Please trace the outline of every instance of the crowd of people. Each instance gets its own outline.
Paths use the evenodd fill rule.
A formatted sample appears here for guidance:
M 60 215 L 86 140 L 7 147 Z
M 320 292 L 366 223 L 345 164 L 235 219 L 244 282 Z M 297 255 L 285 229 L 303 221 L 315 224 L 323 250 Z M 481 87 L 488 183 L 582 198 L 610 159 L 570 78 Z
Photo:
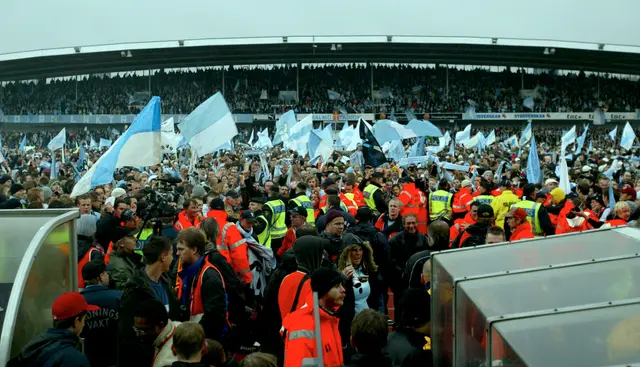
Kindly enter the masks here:
M 523 106 L 522 88 L 528 90 L 535 101 L 534 111 L 551 112 L 593 112 L 597 107 L 613 112 L 633 112 L 639 107 L 640 83 L 636 81 L 603 75 L 587 75 L 583 72 L 568 75 L 538 74 L 511 71 L 491 72 L 486 69 L 466 70 L 462 69 L 413 65 L 375 65 L 371 67 L 361 64 L 355 65 L 303 65 L 298 73 L 296 66 L 232 67 L 225 69 L 212 69 L 165 71 L 154 72 L 151 76 L 127 73 L 114 76 L 96 75 L 46 81 L 8 83 L 0 87 L 0 111 L 7 115 L 68 114 L 112 114 L 137 113 L 144 105 L 151 95 L 163 95 L 162 113 L 187 114 L 216 91 L 222 91 L 234 113 L 278 113 L 291 108 L 300 113 L 330 113 L 337 109 L 355 112 L 403 113 L 409 107 L 416 113 L 464 112 L 471 100 L 476 106 L 476 112 L 527 112 L 532 110 Z
M 115 172 L 113 183 L 94 187 L 90 192 L 72 198 L 70 194 L 79 175 L 100 157 L 101 151 L 87 149 L 87 158 L 82 162 L 77 145 L 87 146 L 93 134 L 116 132 L 69 128 L 64 162 L 60 151 L 17 149 L 24 133 L 3 131 L 0 188 L 0 208 L 10 209 L 78 208 L 78 292 L 63 294 L 52 305 L 53 327 L 39 336 L 8 364 L 14 366 L 68 365 L 87 366 L 273 366 L 298 367 L 317 357 L 316 336 L 321 336 L 323 366 L 431 366 L 434 356 L 430 348 L 430 256 L 431 252 L 634 224 L 640 216 L 639 202 L 640 182 L 636 152 L 619 149 L 607 135 L 612 126 L 589 128 L 593 149 L 574 152 L 568 161 L 571 191 L 559 187 L 557 156 L 562 127 L 534 125 L 543 180 L 529 183 L 526 178 L 528 150 L 496 144 L 479 151 L 456 147 L 454 156 L 446 149 L 438 154 L 440 162 L 471 163 L 470 169 L 441 175 L 435 163 L 402 166 L 393 161 L 376 167 L 348 161 L 352 152 L 335 151 L 327 162 L 313 165 L 307 158 L 276 146 L 262 152 L 263 161 L 244 145 L 201 158 L 190 173 L 188 150 L 166 155 L 162 164 L 144 168 L 124 168 Z M 29 145 L 45 145 L 58 130 L 29 133 Z M 522 127 L 495 126 L 497 142 L 519 133 Z M 80 337 L 84 339 L 84 354 L 75 349 Z M 314 322 L 314 312 L 320 312 L 320 325 Z M 406 151 L 414 142 L 405 141 Z

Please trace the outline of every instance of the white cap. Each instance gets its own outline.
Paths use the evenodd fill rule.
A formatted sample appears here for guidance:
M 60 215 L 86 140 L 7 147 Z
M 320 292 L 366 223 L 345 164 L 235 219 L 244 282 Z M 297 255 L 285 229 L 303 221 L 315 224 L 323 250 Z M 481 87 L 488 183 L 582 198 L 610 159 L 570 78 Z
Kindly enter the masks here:
M 157 179 L 158 176 L 155 174 L 153 174 L 149 176 L 147 180 L 147 183 L 149 183 L 153 180 Z
M 518 158 L 517 156 L 515 159 L 516 162 L 519 162 L 520 160 L 519 156 Z
M 605 158 L 602 159 L 603 162 L 608 163 L 609 161 L 609 159 L 605 157 Z
M 582 167 L 582 172 L 589 172 L 591 171 L 591 167 L 587 165 L 586 165 Z
M 558 181 L 552 178 L 550 178 L 545 181 L 545 186 L 550 184 L 553 183 L 558 184 Z
M 475 157 L 474 154 L 470 154 L 468 158 L 471 159 L 473 159 Z
M 463 180 L 461 184 L 461 188 L 462 186 L 463 188 L 468 186 L 472 186 L 471 182 L 468 180 Z
M 119 198 L 122 196 L 126 195 L 126 191 L 122 188 L 118 187 L 118 188 L 113 189 L 111 193 L 111 197 L 118 198 Z

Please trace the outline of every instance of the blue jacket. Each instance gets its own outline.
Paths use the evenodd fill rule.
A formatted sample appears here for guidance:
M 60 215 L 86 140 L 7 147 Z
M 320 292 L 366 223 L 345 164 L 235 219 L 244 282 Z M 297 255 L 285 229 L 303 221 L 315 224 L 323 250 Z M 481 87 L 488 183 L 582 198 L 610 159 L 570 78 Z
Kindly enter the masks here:
M 7 367 L 21 366 L 22 367 L 91 367 L 89 360 L 77 348 L 79 341 L 78 336 L 68 330 L 56 329 L 49 329 L 44 333 L 39 335 L 23 348 L 20 354 L 7 363 Z
M 99 306 L 101 310 L 88 312 L 83 331 L 82 336 L 85 340 L 85 353 L 91 363 L 91 367 L 103 367 L 116 365 L 117 360 L 117 349 L 113 343 L 117 339 L 118 333 L 118 328 L 119 306 L 122 292 L 118 290 L 110 289 L 106 286 L 101 284 L 88 286 L 80 292 L 84 297 L 88 304 Z

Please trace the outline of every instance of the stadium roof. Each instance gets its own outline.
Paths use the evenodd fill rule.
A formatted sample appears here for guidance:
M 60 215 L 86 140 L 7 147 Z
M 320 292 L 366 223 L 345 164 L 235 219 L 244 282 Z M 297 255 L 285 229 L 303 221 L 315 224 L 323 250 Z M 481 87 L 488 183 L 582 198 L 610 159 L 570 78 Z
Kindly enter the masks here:
M 341 44 L 343 49 L 332 51 L 332 43 L 290 43 L 159 48 L 131 50 L 131 58 L 121 51 L 112 51 L 85 53 L 81 52 L 54 56 L 25 58 L 0 62 L 0 80 L 5 81 L 112 72 L 169 68 L 232 65 L 300 63 L 343 63 L 347 62 L 408 63 L 467 65 L 513 66 L 552 69 L 581 70 L 640 75 L 640 54 L 620 52 L 555 48 L 555 53 L 544 51 L 550 48 L 537 47 L 465 44 L 387 43 L 353 43 Z

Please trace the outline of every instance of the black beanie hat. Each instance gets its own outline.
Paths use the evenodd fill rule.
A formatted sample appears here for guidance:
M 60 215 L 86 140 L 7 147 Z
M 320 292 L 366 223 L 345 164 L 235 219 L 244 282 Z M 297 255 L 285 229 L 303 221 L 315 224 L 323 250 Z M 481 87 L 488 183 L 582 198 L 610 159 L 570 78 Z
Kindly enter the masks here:
M 327 294 L 333 287 L 344 282 L 345 279 L 342 273 L 334 269 L 321 267 L 315 271 L 311 276 L 311 285 L 312 291 L 318 293 L 318 298 L 320 298 Z

